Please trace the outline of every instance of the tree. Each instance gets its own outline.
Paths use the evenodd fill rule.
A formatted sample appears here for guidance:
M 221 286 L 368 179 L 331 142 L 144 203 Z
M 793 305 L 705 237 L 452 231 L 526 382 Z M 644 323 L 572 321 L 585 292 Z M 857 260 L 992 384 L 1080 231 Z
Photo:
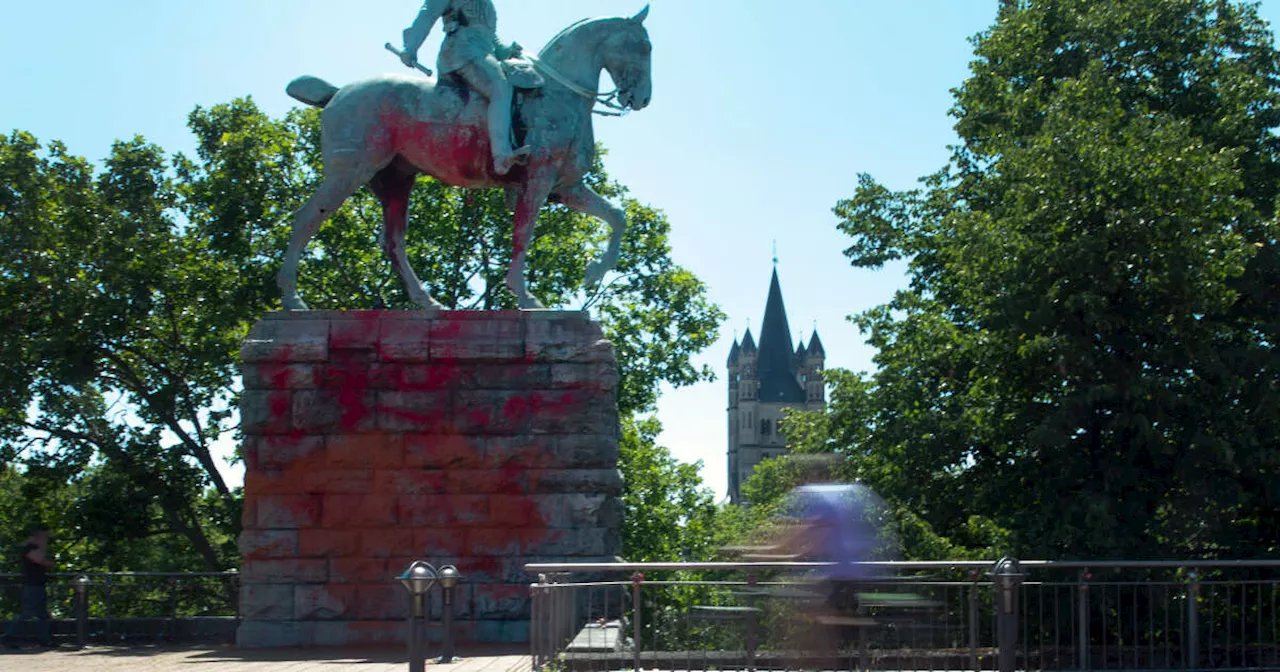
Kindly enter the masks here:
M 994 27 L 977 37 L 971 77 L 955 92 L 958 144 L 947 167 L 923 180 L 923 189 L 895 193 L 862 175 L 855 195 L 834 209 L 853 245 L 845 252 L 855 266 L 876 268 L 893 259 L 909 259 L 910 287 L 856 319 L 878 351 L 874 375 L 837 377 L 829 437 L 854 456 L 855 473 L 960 546 L 981 547 L 1009 531 L 1009 550 L 1028 556 L 1246 555 L 1273 551 L 1280 506 L 1273 484 L 1280 468 L 1276 350 L 1280 313 L 1275 201 L 1280 183 L 1280 146 L 1273 130 L 1280 122 L 1280 55 L 1255 7 L 1223 1 L 1194 0 L 1142 3 L 1055 0 L 1003 3 Z M 991 520 L 974 526 L 974 514 Z
M 34 137 L 17 132 L 0 144 L 0 237 L 7 241 L 0 276 L 0 324 L 5 358 L 0 367 L 0 432 L 5 458 L 38 465 L 50 483 L 75 480 L 94 464 L 104 463 L 103 472 L 124 478 L 157 507 L 149 528 L 182 535 L 209 568 L 224 566 L 233 549 L 233 530 L 205 530 L 197 499 L 205 485 L 217 491 L 216 506 L 235 510 L 238 501 L 219 473 L 210 448 L 225 429 L 227 399 L 233 373 L 229 356 L 244 333 L 227 321 L 214 269 L 200 252 L 200 239 L 182 231 L 171 212 L 176 200 L 160 150 L 138 139 L 116 143 L 100 174 L 55 142 L 43 158 Z
M 307 109 L 272 120 L 247 99 L 194 111 L 188 122 L 197 139 L 195 155 L 170 158 L 140 138 L 117 144 L 99 170 L 55 141 L 43 149 L 32 136 L 16 131 L 0 145 L 0 316 L 0 462 L 21 465 L 23 479 L 48 473 L 50 482 L 73 483 L 88 510 L 76 525 L 119 523 L 93 532 L 122 540 L 177 536 L 210 570 L 235 564 L 239 493 L 223 481 L 212 454 L 215 441 L 237 432 L 234 404 L 238 390 L 237 350 L 252 323 L 279 304 L 274 277 L 287 242 L 292 212 L 309 196 L 319 177 L 319 114 Z M 709 368 L 691 365 L 690 356 L 713 342 L 722 314 L 707 298 L 701 281 L 671 261 L 665 216 L 626 197 L 624 188 L 608 180 L 598 159 L 588 181 L 606 196 L 623 198 L 631 223 L 616 271 L 590 299 L 617 351 L 622 377 L 619 404 L 624 415 L 652 408 L 661 382 L 682 386 L 711 376 Z M 408 233 L 410 258 L 434 294 L 453 307 L 515 307 L 502 282 L 510 252 L 509 216 L 501 192 L 463 192 L 422 177 Z M 303 289 L 315 308 L 412 308 L 375 241 L 382 216 L 371 195 L 362 190 L 322 228 L 303 263 Z M 563 307 L 582 297 L 581 277 L 604 237 L 601 223 L 553 204 L 542 212 L 529 258 L 530 284 L 549 306 Z M 118 549 L 104 549 L 95 558 L 123 558 Z M 127 504 L 130 516 L 108 515 Z M 74 539 L 78 530 L 66 529 L 58 535 Z
M 710 490 L 704 486 L 699 475 L 700 464 L 681 463 L 673 457 L 668 449 L 657 444 L 656 440 L 662 425 L 654 418 L 639 419 L 629 418 L 624 420 L 619 455 L 619 467 L 626 477 L 622 497 L 624 508 L 622 536 L 625 558 L 632 562 L 663 561 L 700 561 L 710 559 L 722 538 L 717 523 L 718 508 Z

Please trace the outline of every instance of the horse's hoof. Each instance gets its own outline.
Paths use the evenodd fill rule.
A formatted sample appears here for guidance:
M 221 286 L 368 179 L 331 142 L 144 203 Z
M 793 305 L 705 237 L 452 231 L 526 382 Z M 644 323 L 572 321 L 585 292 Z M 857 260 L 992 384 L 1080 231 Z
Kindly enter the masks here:
M 518 301 L 518 306 L 520 310 L 547 310 L 547 308 L 539 301 L 535 298 L 529 297 L 526 299 L 522 299 Z
M 287 297 L 282 300 L 283 306 L 285 310 L 291 310 L 306 311 L 310 308 L 299 297 L 295 296 L 293 297 Z
M 425 311 L 434 313 L 447 308 L 446 306 L 435 299 L 429 294 L 424 289 L 420 296 L 413 297 L 414 302 L 420 306 Z
M 433 300 L 426 302 L 416 302 L 421 310 L 422 311 L 428 314 L 435 314 L 445 309 L 445 306 Z

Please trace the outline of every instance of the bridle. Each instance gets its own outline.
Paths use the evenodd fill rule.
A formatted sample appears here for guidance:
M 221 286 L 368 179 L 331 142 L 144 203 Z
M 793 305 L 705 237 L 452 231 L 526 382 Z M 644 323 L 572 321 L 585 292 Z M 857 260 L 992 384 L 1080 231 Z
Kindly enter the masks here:
M 537 58 L 527 54 L 522 56 L 531 62 L 537 71 L 560 84 L 581 97 L 592 101 L 596 105 L 601 105 L 610 110 L 592 109 L 592 113 L 604 116 L 624 116 L 630 112 L 632 108 L 617 101 L 620 89 L 616 88 L 612 91 L 607 93 L 600 93 L 594 92 L 574 82 L 551 66 Z

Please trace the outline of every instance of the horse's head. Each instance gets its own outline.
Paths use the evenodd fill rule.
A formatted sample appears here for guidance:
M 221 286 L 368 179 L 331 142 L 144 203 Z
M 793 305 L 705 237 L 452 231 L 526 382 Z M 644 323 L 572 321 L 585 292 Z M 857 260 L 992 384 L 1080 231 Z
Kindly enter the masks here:
M 652 46 L 646 29 L 643 24 L 649 10 L 648 5 L 635 16 L 618 22 L 621 27 L 606 38 L 602 46 L 602 52 L 604 67 L 618 88 L 618 102 L 635 110 L 641 110 L 649 104 L 652 94 L 651 65 Z

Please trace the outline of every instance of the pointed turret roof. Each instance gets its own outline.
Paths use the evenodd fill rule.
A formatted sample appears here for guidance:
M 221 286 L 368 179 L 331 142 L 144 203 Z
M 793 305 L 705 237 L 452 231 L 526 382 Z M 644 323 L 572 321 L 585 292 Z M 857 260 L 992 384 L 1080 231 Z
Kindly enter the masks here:
M 760 381 L 759 400 L 766 403 L 775 402 L 805 402 L 805 393 L 796 380 L 793 365 L 795 353 L 792 349 L 790 332 L 777 273 L 775 268 L 772 275 L 760 338 L 758 372 Z
M 815 328 L 808 346 L 807 349 L 808 356 L 814 356 L 825 357 L 825 351 Z
M 749 352 L 754 353 L 757 348 L 749 327 L 748 326 L 740 347 L 740 351 L 743 353 Z
M 738 359 L 740 348 L 737 338 L 735 337 L 728 357 L 727 364 L 728 366 L 732 366 L 736 364 Z

